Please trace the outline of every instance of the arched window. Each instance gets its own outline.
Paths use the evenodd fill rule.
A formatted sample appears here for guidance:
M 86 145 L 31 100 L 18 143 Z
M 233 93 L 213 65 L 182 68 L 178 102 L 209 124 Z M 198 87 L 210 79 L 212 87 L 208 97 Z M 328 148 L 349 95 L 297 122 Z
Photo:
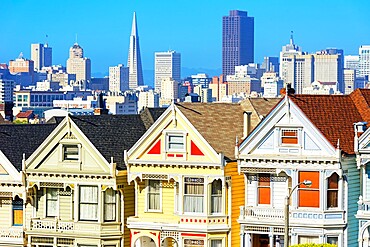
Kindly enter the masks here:
M 216 180 L 215 179 L 212 183 L 211 203 L 211 213 L 221 213 L 222 211 L 222 183 L 220 179 Z
M 338 184 L 339 178 L 338 174 L 334 173 L 328 178 L 327 187 L 327 208 L 334 208 L 338 207 Z
M 14 200 L 12 202 L 13 220 L 13 225 L 16 226 L 22 226 L 23 224 L 23 199 L 20 199 L 17 195 Z
M 111 187 L 104 192 L 104 220 L 107 221 L 115 221 L 116 219 L 116 194 L 115 192 Z

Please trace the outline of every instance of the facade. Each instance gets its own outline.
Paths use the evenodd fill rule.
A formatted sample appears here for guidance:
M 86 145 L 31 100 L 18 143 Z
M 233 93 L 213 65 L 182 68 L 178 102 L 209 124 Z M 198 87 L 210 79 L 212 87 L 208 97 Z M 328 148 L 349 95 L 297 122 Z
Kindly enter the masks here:
M 114 92 L 123 92 L 129 89 L 129 68 L 121 64 L 117 65 L 119 66 L 109 67 L 109 91 Z
M 163 78 L 161 82 L 160 104 L 160 106 L 166 105 L 170 105 L 170 104 L 178 99 L 178 96 L 179 82 L 176 81 L 170 78 Z
M 235 74 L 235 66 L 242 65 L 246 65 L 254 62 L 254 17 L 248 16 L 247 11 L 231 10 L 228 16 L 223 16 L 222 37 L 222 72 L 224 76 L 231 75 Z
M 209 87 L 212 91 L 212 99 L 213 103 L 215 101 L 217 102 L 221 100 L 224 96 L 228 95 L 228 84 L 223 82 L 223 76 L 218 76 L 220 77 L 214 76 L 212 79 L 212 81 L 209 85 Z
M 358 66 L 359 73 L 358 75 L 359 77 L 370 76 L 370 45 L 361 45 L 359 49 L 359 68 Z
M 116 96 L 104 96 L 105 103 L 107 108 L 111 114 L 116 115 L 138 114 L 138 99 L 137 95 L 131 92 L 125 92 L 124 94 Z
M 227 75 L 226 79 L 228 86 L 228 93 L 229 95 L 242 93 L 251 94 L 252 91 L 259 92 L 261 92 L 261 82 L 258 78 L 253 78 L 245 73 L 242 73 L 240 70 L 238 73 L 238 67 L 245 67 L 246 69 L 246 66 L 238 66 L 234 69 L 236 70 L 235 75 Z
M 159 94 L 153 90 L 148 90 L 150 91 L 142 91 L 138 93 L 138 103 L 137 101 L 138 107 L 138 112 L 147 107 L 151 108 L 155 108 L 159 107 Z
M 146 110 L 146 117 L 138 115 L 115 116 L 107 115 L 66 117 L 59 124 L 34 152 L 25 161 L 25 174 L 27 174 L 27 198 L 25 218 L 27 223 L 26 227 L 27 246 L 92 246 L 120 246 L 130 247 L 130 235 L 124 223 L 127 217 L 134 214 L 133 207 L 128 202 L 134 202 L 134 194 L 133 185 L 127 185 L 127 173 L 125 164 L 123 160 L 123 150 L 131 147 L 153 122 L 154 116 Z
M 265 72 L 261 78 L 261 86 L 263 89 L 263 96 L 267 98 L 275 98 L 279 96 L 280 95 L 280 91 L 283 87 L 283 81 L 278 77 L 276 72 Z
M 14 106 L 19 107 L 52 107 L 53 105 L 53 101 L 56 100 L 65 100 L 66 96 L 65 92 L 55 91 L 56 92 L 48 91 L 38 91 L 23 90 L 19 91 L 15 91 L 14 94 Z
M 32 74 L 33 76 L 34 68 L 34 61 L 23 58 L 23 57 L 22 53 L 17 59 L 9 61 L 9 72 L 12 73 L 25 73 Z
M 203 73 L 199 73 L 195 75 L 192 75 L 184 80 L 191 82 L 190 83 L 193 88 L 199 85 L 203 87 L 204 88 L 208 88 L 210 83 L 211 83 L 212 79 L 207 74 Z
M 155 68 L 154 70 L 155 90 L 158 92 L 162 91 L 161 90 L 161 83 L 163 79 L 167 78 L 171 78 L 176 81 L 179 82 L 181 81 L 181 53 L 179 53 L 175 51 L 169 50 L 171 51 L 163 52 L 155 52 L 155 59 L 154 64 Z
M 293 83 L 293 78 L 291 74 L 290 72 L 289 74 L 290 69 L 289 68 L 291 65 L 291 58 L 287 58 L 287 57 L 291 57 L 293 55 L 302 55 L 301 47 L 300 47 L 294 43 L 293 34 L 293 32 L 291 32 L 290 40 L 289 44 L 286 45 L 282 47 L 282 51 L 280 52 L 279 75 L 282 80 L 287 83 Z
M 1 79 L 0 77 L 0 103 L 3 103 L 7 102 L 12 103 L 13 101 L 14 82 L 13 80 Z
M 43 44 L 37 43 L 39 44 L 31 44 L 31 60 L 35 61 L 34 62 L 34 68 L 36 71 L 40 71 L 43 67 L 47 67 L 52 66 L 52 47 L 49 47 L 47 43 L 45 45 Z
M 128 55 L 128 60 L 127 65 L 129 68 L 129 87 L 130 89 L 134 89 L 140 86 L 144 85 L 143 75 L 142 68 L 141 57 L 139 41 L 138 31 L 136 18 L 136 14 L 135 11 L 133 15 L 132 28 L 130 37 L 130 41 Z
M 290 244 L 307 243 L 332 243 L 341 247 L 358 245 L 358 236 L 359 222 L 355 217 L 358 206 L 354 203 L 360 194 L 360 173 L 357 167 L 354 145 L 354 137 L 358 135 L 353 129 L 353 124 L 369 120 L 368 107 L 367 103 L 370 98 L 370 94 L 363 90 L 357 90 L 349 95 L 290 95 L 281 100 L 277 105 L 243 142 L 239 147 L 239 171 L 244 174 L 246 195 L 245 200 L 245 206 L 241 208 L 239 222 L 241 226 L 241 238 L 246 247 L 266 245 L 273 246 L 282 245 L 284 241 L 284 198 L 289 195 L 289 226 Z M 311 188 L 298 184 L 309 179 L 312 183 Z
M 204 88 L 200 85 L 196 86 L 195 85 L 193 92 L 199 95 L 201 99 L 201 102 L 205 103 L 209 103 L 212 102 L 212 89 L 206 88 Z
M 303 94 L 312 94 L 310 95 L 317 94 L 329 95 L 334 94 L 340 94 L 339 90 L 338 89 L 338 83 L 336 82 L 327 82 L 316 81 L 312 82 L 310 87 L 303 88 Z
M 347 69 L 352 69 L 356 71 L 356 76 L 359 76 L 359 55 L 347 55 L 345 56 L 344 57 L 344 68 Z
M 75 74 L 76 76 L 75 82 L 83 84 L 91 81 L 91 61 L 89 58 L 83 57 L 84 53 L 83 52 L 83 48 L 77 43 L 75 43 L 70 49 L 70 55 L 67 61 L 67 68 L 66 70 L 68 74 Z
M 186 103 L 172 104 L 134 146 L 127 153 L 128 181 L 136 186 L 135 216 L 129 217 L 127 223 L 132 235 L 131 246 L 175 246 L 179 247 L 194 246 L 240 246 L 239 238 L 231 238 L 238 236 L 240 227 L 236 221 L 239 213 L 240 199 L 244 194 L 236 182 L 234 195 L 234 179 L 238 178 L 237 165 L 234 159 L 235 139 L 245 136 L 244 120 L 243 111 L 248 110 L 253 112 L 253 119 L 260 120 L 259 115 L 248 101 L 244 104 L 226 104 Z M 265 107 L 269 104 L 262 100 L 260 106 Z M 217 132 L 209 128 L 210 123 Z
M 265 70 L 265 72 L 277 72 L 275 73 L 279 74 L 279 57 L 264 57 L 264 60 L 261 66 L 261 68 Z
M 353 91 L 355 90 L 356 75 L 357 71 L 354 69 L 344 69 L 343 72 L 343 76 L 345 89 L 344 94 L 349 94 Z

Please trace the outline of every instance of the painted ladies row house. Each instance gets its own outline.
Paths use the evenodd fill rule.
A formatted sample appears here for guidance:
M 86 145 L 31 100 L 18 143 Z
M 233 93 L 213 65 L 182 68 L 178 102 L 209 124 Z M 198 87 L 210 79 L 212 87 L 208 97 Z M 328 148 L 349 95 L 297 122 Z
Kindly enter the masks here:
M 239 104 L 180 103 L 171 105 L 164 113 L 127 153 L 128 182 L 135 185 L 135 215 L 127 218 L 127 225 L 131 232 L 131 246 L 142 247 L 176 246 L 193 247 L 210 246 L 214 247 L 229 246 L 239 246 L 239 231 L 240 227 L 237 221 L 239 214 L 239 207 L 244 203 L 243 177 L 237 174 L 237 164 L 235 160 L 235 146 L 236 140 L 245 137 L 250 129 L 254 128 L 276 103 L 277 99 L 251 99 Z
M 303 243 L 334 243 L 340 247 L 353 246 L 369 246 L 369 229 L 370 222 L 369 205 L 369 173 L 366 164 L 369 160 L 369 130 L 358 139 L 370 117 L 370 94 L 368 90 L 358 90 L 349 95 L 286 95 L 276 106 L 240 145 L 238 154 L 239 172 L 244 175 L 245 185 L 245 203 L 240 209 L 240 216 L 238 220 L 240 224 L 241 246 L 281 246 L 284 241 L 284 228 L 286 221 L 284 214 L 284 199 L 289 193 L 289 228 L 290 244 Z M 301 183 L 307 179 L 313 184 L 308 188 Z M 356 153 L 360 155 L 356 162 Z

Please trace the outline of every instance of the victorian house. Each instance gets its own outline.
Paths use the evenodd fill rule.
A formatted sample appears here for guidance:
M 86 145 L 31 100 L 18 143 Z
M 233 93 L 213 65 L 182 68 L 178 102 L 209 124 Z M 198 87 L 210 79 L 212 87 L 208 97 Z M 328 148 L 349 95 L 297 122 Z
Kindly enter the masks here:
M 277 105 L 240 145 L 238 154 L 239 172 L 244 175 L 245 185 L 245 199 L 244 206 L 240 208 L 240 216 L 238 220 L 241 226 L 240 230 L 242 246 L 281 246 L 284 241 L 284 227 L 288 224 L 290 244 L 305 243 L 334 243 L 340 247 L 357 246 L 359 224 L 355 216 L 356 212 L 362 226 L 364 239 L 368 239 L 369 234 L 367 229 L 368 225 L 366 215 L 368 197 L 367 192 L 366 154 L 367 137 L 361 137 L 360 142 L 364 155 L 360 162 L 356 162 L 354 146 L 354 139 L 360 131 L 354 131 L 354 125 L 363 126 L 362 121 L 370 121 L 370 113 L 369 109 L 370 95 L 369 90 L 357 90 L 349 95 L 288 95 L 280 101 Z M 363 193 L 359 203 L 361 210 L 357 211 L 357 203 L 360 193 L 360 172 L 357 167 L 361 167 Z M 286 197 L 289 211 L 288 218 L 284 214 L 284 201 Z M 303 184 L 312 185 L 307 187 Z
M 240 139 L 261 120 L 277 101 L 276 99 L 258 99 L 248 101 L 241 104 L 226 104 L 186 103 L 172 104 L 162 115 L 127 153 L 126 162 L 128 173 L 128 182 L 135 186 L 135 215 L 128 217 L 127 224 L 131 232 L 131 246 L 143 247 L 148 246 L 182 246 L 186 247 L 195 246 L 210 246 L 214 247 L 229 246 L 238 246 L 240 227 L 237 221 L 239 214 L 239 207 L 243 205 L 244 192 L 243 177 L 237 173 L 237 164 L 235 160 L 235 143 Z
M 28 247 L 47 246 L 59 247 L 64 246 L 114 247 L 123 246 L 130 246 L 130 234 L 127 230 L 125 223 L 128 216 L 134 215 L 134 192 L 133 185 L 127 185 L 127 173 L 124 161 L 124 150 L 130 148 L 145 132 L 163 110 L 159 109 L 159 112 L 146 110 L 138 115 L 66 116 L 41 144 L 24 162 L 26 181 L 27 200 L 24 217 Z
M 55 124 L 46 124 L 38 126 L 32 125 L 0 125 L 0 212 L 0 246 L 15 247 L 25 246 L 27 242 L 25 238 L 24 228 L 26 224 L 24 211 L 27 200 L 25 181 L 25 175 L 22 169 L 24 162 L 24 157 L 31 154 L 42 142 L 55 127 Z

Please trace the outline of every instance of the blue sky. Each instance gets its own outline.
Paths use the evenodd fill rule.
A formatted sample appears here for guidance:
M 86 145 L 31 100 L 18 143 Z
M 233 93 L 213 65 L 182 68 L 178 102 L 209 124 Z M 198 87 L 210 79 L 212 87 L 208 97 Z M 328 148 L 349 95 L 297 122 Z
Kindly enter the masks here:
M 49 36 L 48 40 L 53 49 L 53 63 L 65 65 L 69 48 L 75 41 L 75 34 L 78 33 L 78 43 L 84 48 L 85 56 L 91 58 L 93 72 L 107 72 L 109 67 L 121 63 L 126 64 L 133 11 L 136 11 L 143 65 L 143 69 L 153 69 L 154 52 L 172 49 L 182 53 L 182 67 L 217 69 L 221 67 L 222 16 L 228 15 L 229 10 L 236 9 L 248 11 L 249 15 L 255 17 L 255 60 L 260 63 L 264 56 L 278 56 L 282 46 L 289 41 L 290 30 L 294 31 L 295 41 L 305 51 L 312 52 L 329 47 L 343 48 L 346 54 L 357 54 L 359 45 L 370 44 L 370 19 L 367 14 L 370 9 L 370 0 L 301 0 L 297 1 L 289 0 L 282 1 L 274 0 L 261 1 L 257 0 L 153 0 L 132 1 L 128 0 L 64 0 L 60 1 L 32 0 L 0 0 L 1 25 L 0 30 L 0 62 L 6 62 L 17 57 L 21 51 L 26 58 L 30 58 L 30 43 L 45 43 L 45 34 Z

